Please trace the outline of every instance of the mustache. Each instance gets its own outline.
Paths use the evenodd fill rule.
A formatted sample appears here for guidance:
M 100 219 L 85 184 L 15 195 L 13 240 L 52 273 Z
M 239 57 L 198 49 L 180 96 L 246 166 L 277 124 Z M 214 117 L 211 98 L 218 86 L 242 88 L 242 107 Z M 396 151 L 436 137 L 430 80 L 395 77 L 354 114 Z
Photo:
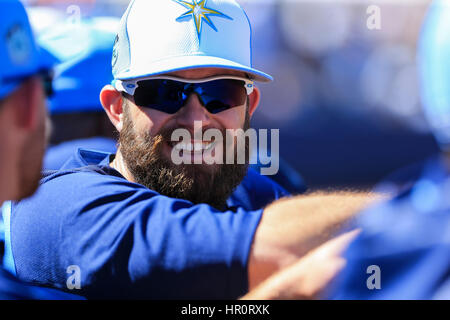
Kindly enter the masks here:
M 176 126 L 170 126 L 172 127 L 162 128 L 154 137 L 154 138 L 158 137 L 159 138 L 164 142 L 179 142 L 177 141 L 172 140 L 173 133 L 178 130 L 185 130 L 189 133 L 191 138 L 193 138 L 197 136 L 199 136 L 203 138 L 205 134 L 208 130 L 216 130 L 220 131 L 222 139 L 223 141 L 224 139 L 227 135 L 227 130 L 225 129 L 216 128 L 211 126 L 205 127 L 201 129 L 201 131 L 194 132 L 191 128 L 180 126 L 174 127 Z

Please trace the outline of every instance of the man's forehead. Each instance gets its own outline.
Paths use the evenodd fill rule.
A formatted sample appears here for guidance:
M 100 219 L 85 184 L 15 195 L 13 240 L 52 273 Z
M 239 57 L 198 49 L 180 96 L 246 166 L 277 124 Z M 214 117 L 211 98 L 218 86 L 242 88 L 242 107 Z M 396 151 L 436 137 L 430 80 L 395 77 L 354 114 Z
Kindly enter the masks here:
M 196 68 L 194 69 L 182 70 L 168 73 L 164 75 L 166 75 L 179 77 L 187 79 L 200 79 L 215 76 L 224 75 L 228 75 L 242 77 L 246 78 L 248 77 L 245 72 L 235 70 L 219 68 Z

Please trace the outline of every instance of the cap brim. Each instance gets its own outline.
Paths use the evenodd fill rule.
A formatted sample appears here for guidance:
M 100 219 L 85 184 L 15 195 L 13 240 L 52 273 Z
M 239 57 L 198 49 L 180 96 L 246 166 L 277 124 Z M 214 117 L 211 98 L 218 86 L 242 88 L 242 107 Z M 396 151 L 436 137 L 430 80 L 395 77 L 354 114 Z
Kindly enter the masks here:
M 42 46 L 38 46 L 38 53 L 40 65 L 39 69 L 45 69 L 49 70 L 54 68 L 56 65 L 60 63 L 60 61 L 52 54 L 43 47 Z
M 5 98 L 10 94 L 19 86 L 20 82 L 16 82 L 18 83 L 8 84 L 4 84 L 0 86 L 0 100 Z
M 202 56 L 198 55 L 196 56 L 184 56 L 174 57 L 162 60 L 143 66 L 134 66 L 129 70 L 115 76 L 115 80 L 127 80 L 154 76 L 168 73 L 183 70 L 187 70 L 197 68 L 216 68 L 227 69 L 245 72 L 249 75 L 252 80 L 262 82 L 269 82 L 273 80 L 271 76 L 263 72 L 229 60 L 221 58 L 209 56 Z
M 19 79 L 19 80 L 9 84 L 2 84 L 0 87 L 0 99 L 4 98 L 13 92 L 21 83 L 20 76 L 24 77 L 31 76 L 37 72 L 41 70 L 50 70 L 54 67 L 57 62 L 57 60 L 46 51 L 38 47 L 37 56 L 38 64 L 34 65 L 33 69 L 27 71 L 27 73 L 21 74 L 16 75 Z

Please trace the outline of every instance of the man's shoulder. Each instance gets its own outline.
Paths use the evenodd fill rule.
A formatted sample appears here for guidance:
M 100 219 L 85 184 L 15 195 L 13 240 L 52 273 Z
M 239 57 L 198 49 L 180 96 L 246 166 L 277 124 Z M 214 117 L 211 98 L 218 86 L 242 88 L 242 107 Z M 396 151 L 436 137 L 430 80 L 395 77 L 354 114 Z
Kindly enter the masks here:
M 41 185 L 59 178 L 69 176 L 68 179 L 82 179 L 88 175 L 92 180 L 92 175 L 94 175 L 98 178 L 112 177 L 123 178 L 120 173 L 109 166 L 110 159 L 113 154 L 110 153 L 82 148 L 78 148 L 75 152 L 59 170 L 44 170 L 41 181 Z
M 105 187 L 115 182 L 129 182 L 116 171 L 106 166 L 98 165 L 88 165 L 83 167 L 54 170 L 47 170 L 42 173 L 42 177 L 40 181 L 40 187 L 37 193 L 31 198 L 39 198 L 40 195 L 49 191 L 55 195 L 68 193 L 73 194 L 73 190 L 77 190 L 79 192 L 87 192 L 91 186 L 92 187 L 102 185 Z
M 50 182 L 63 178 L 66 180 L 81 180 L 94 181 L 99 179 L 104 180 L 113 177 L 122 178 L 110 168 L 100 165 L 88 165 L 81 167 L 64 169 L 56 170 L 46 170 L 42 172 L 42 177 L 40 182 L 41 186 L 45 185 Z
M 127 180 L 117 171 L 109 166 L 108 158 L 111 154 L 89 150 L 81 149 L 77 151 L 77 156 L 72 157 L 61 169 L 44 171 L 40 182 L 40 186 L 36 193 L 29 198 L 13 204 L 13 212 L 44 210 L 49 213 L 58 211 L 61 214 L 71 212 L 70 207 L 74 213 L 80 208 L 90 203 L 97 203 L 108 197 L 108 201 L 104 200 L 104 205 L 110 203 L 114 203 L 114 199 L 120 197 L 124 194 L 130 195 L 141 192 L 148 193 L 152 191 L 145 187 Z M 48 210 L 52 208 L 56 210 Z
M 90 166 L 109 166 L 110 161 L 113 154 L 111 153 L 97 150 L 82 148 L 76 148 L 73 152 L 71 157 L 61 166 L 60 170 L 74 169 L 79 168 Z

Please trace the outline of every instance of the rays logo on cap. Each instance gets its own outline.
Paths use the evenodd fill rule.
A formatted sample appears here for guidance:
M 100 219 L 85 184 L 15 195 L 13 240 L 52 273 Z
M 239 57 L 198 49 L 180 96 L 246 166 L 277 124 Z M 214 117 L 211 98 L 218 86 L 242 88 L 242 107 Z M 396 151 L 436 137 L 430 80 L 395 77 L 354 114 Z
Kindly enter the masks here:
M 118 59 L 118 47 L 119 37 L 120 36 L 116 35 L 113 47 L 112 64 L 113 69 L 116 64 Z
M 233 21 L 233 19 L 226 15 L 216 10 L 207 7 L 207 0 L 202 0 L 197 2 L 197 0 L 192 0 L 192 2 L 185 1 L 179 0 L 173 0 L 183 6 L 189 10 L 176 19 L 177 21 L 181 21 L 185 19 L 193 18 L 196 28 L 199 41 L 201 33 L 203 22 L 207 23 L 213 30 L 218 31 L 209 16 L 216 16 L 228 19 Z
M 10 58 L 10 59 L 14 64 L 19 65 L 26 64 L 29 60 L 31 56 L 32 50 L 32 44 L 29 35 L 22 25 L 16 24 L 10 28 L 6 35 L 6 44 Z

